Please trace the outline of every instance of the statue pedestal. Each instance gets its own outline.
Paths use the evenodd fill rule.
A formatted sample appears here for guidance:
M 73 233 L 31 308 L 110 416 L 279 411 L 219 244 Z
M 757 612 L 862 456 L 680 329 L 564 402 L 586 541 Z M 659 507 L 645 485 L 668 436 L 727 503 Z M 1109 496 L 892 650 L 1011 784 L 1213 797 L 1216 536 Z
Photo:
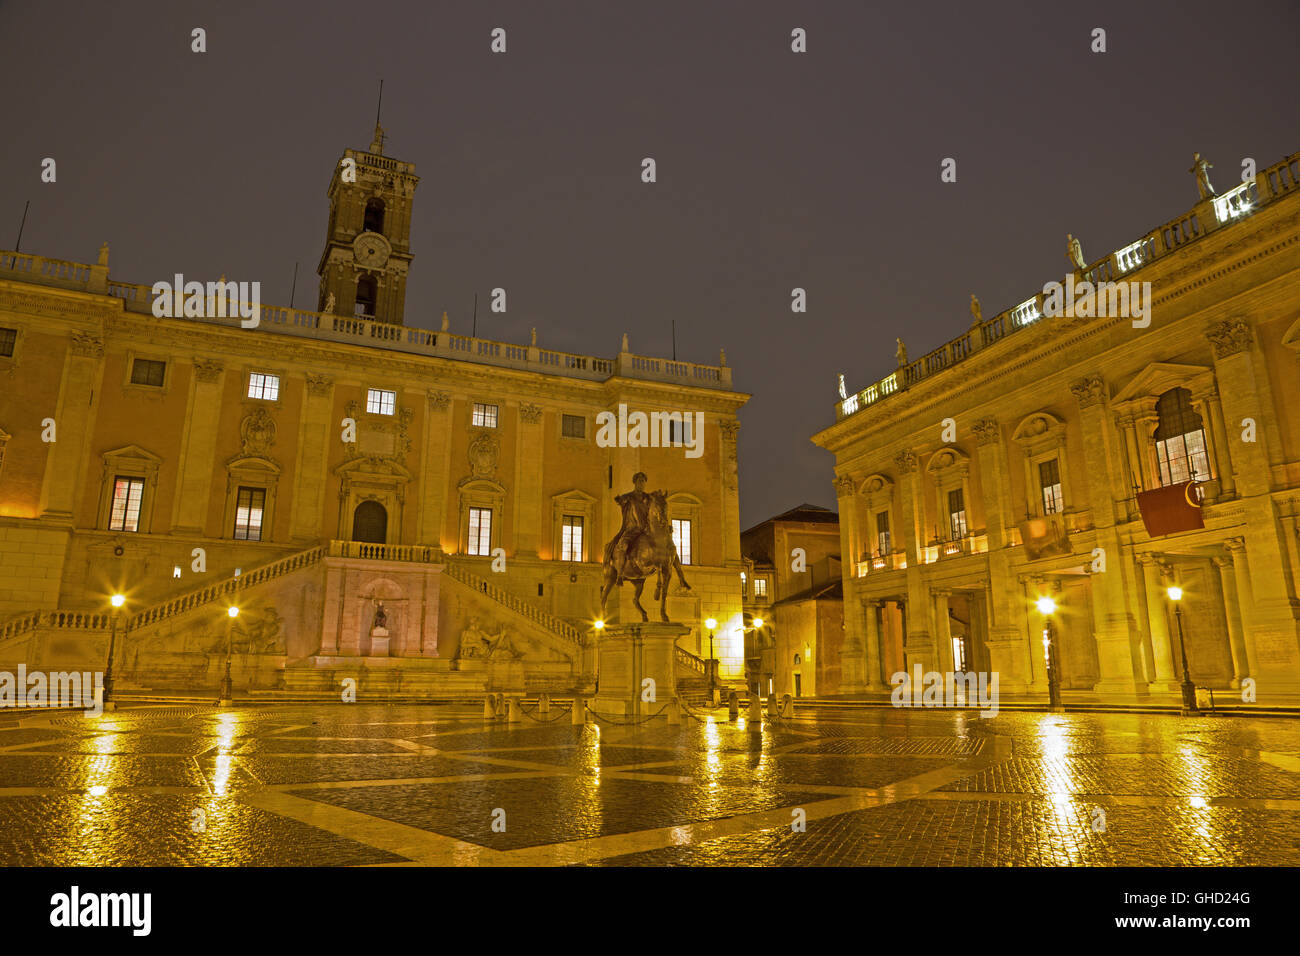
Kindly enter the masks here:
M 389 649 L 390 639 L 388 629 L 381 627 L 376 627 L 371 630 L 370 637 L 370 650 L 368 656 L 377 657 L 388 657 L 390 652 Z
M 682 624 L 646 622 L 611 626 L 596 633 L 598 690 L 590 705 L 598 714 L 619 717 L 648 716 L 662 711 L 677 698 L 675 676 L 675 648 L 677 640 L 691 630 Z M 643 695 L 649 697 L 647 679 L 654 681 L 653 700 L 643 700 Z
M 500 658 L 486 660 L 487 681 L 486 685 L 490 691 L 508 694 L 514 693 L 522 695 L 525 691 L 525 677 L 523 661 L 519 659 Z

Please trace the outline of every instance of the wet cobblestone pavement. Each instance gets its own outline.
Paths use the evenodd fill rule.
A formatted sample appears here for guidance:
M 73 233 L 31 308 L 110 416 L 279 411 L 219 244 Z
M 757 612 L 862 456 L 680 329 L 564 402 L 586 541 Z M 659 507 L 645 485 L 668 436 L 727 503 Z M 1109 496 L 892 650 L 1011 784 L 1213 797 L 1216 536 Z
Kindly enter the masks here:
M 960 712 L 827 708 L 757 726 L 726 719 L 725 711 L 672 728 L 662 719 L 636 726 L 485 722 L 474 707 L 285 705 L 218 710 L 212 707 L 139 707 L 93 718 L 64 714 L 5 714 L 0 721 L 0 864 L 15 865 L 741 865 L 1021 866 L 1300 865 L 1300 722 L 1279 719 L 1189 718 L 1161 715 L 1003 713 L 991 720 Z

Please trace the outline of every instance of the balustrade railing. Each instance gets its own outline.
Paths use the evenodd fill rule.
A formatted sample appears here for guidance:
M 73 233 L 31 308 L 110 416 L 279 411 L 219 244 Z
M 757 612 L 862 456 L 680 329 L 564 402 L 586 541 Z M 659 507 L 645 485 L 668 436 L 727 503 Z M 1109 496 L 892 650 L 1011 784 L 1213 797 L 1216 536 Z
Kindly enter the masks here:
M 582 638 L 577 628 L 568 622 L 534 605 L 454 562 L 449 562 L 444 572 L 450 577 L 565 639 L 575 645 L 582 645 Z
M 1296 153 L 1258 173 L 1255 177 L 1212 199 L 1209 206 L 1202 205 L 1160 226 L 1133 242 L 1082 269 L 1080 281 L 1096 283 L 1130 278 L 1132 273 L 1200 238 L 1210 231 L 1242 218 L 1279 197 L 1300 189 L 1300 153 Z M 962 335 L 909 364 L 903 365 L 883 379 L 836 402 L 836 419 L 840 420 L 859 412 L 901 389 L 906 389 L 967 358 L 979 348 L 990 346 L 1016 331 L 1042 318 L 1040 296 L 1036 295 L 1020 304 L 978 324 Z M 1200 210 L 1213 209 L 1215 222 L 1201 222 Z

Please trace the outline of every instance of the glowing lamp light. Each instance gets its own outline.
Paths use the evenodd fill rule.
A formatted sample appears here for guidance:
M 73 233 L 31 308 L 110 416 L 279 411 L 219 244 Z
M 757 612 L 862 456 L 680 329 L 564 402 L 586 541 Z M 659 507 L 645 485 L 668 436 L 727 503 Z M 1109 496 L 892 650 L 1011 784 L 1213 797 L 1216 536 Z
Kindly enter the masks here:
M 237 617 L 240 612 L 238 606 L 231 606 L 228 610 L 228 616 L 233 619 Z
M 1171 600 L 1176 602 L 1181 600 L 1183 596 L 1183 588 L 1176 586 L 1171 586 L 1167 588 L 1167 595 Z
M 707 629 L 712 630 L 716 630 L 718 623 L 715 618 L 710 617 L 704 622 Z
M 1057 606 L 1055 601 L 1050 596 L 1044 596 L 1037 599 L 1036 604 L 1038 611 L 1045 615 L 1050 615 L 1056 612 Z
M 124 606 L 126 599 L 124 595 L 119 593 L 120 594 L 114 594 L 110 599 L 110 604 L 115 608 L 120 608 Z
M 599 619 L 594 622 L 593 626 L 595 630 L 599 631 L 604 629 L 605 625 L 605 621 L 603 619 Z
M 753 623 L 754 627 L 759 628 L 764 627 L 764 621 L 762 617 L 757 617 L 753 619 Z

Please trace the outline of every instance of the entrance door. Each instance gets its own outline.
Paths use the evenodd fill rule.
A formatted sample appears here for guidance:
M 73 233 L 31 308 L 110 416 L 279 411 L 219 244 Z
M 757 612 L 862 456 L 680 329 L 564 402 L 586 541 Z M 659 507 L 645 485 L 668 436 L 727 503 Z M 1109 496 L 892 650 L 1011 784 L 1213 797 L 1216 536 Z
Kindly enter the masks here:
M 794 673 L 794 681 L 795 697 L 801 697 L 801 673 Z
M 387 521 L 387 510 L 377 501 L 363 501 L 354 511 L 352 541 L 382 544 L 386 543 Z

